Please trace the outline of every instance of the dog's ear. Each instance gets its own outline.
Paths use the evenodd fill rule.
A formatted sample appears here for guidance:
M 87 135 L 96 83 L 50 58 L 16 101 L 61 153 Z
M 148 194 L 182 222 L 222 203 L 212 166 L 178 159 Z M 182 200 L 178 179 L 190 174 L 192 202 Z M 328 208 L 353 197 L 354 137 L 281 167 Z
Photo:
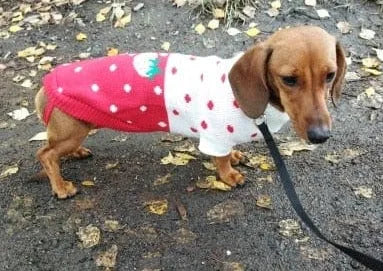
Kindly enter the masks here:
M 246 115 L 252 118 L 256 118 L 263 114 L 269 101 L 270 95 L 267 82 L 267 78 L 268 62 L 273 51 L 264 43 L 260 43 L 247 51 L 233 66 L 229 74 L 229 80 L 235 97 L 240 107 Z
M 331 97 L 333 101 L 339 99 L 341 95 L 342 87 L 344 80 L 345 75 L 347 66 L 344 51 L 342 47 L 338 41 L 336 44 L 336 47 L 337 71 L 336 75 L 332 88 L 330 91 Z

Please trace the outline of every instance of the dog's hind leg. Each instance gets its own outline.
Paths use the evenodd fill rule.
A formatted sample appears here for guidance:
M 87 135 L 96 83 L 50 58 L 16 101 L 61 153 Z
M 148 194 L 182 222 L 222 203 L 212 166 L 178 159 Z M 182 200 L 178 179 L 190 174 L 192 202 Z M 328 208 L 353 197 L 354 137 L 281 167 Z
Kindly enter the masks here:
M 67 155 L 77 152 L 79 149 L 82 150 L 81 144 L 88 134 L 91 129 L 90 125 L 76 119 L 75 119 L 55 108 L 52 112 L 47 127 L 48 142 L 45 146 L 38 150 L 37 155 L 50 181 L 53 194 L 57 195 L 58 198 L 63 199 L 74 195 L 78 192 L 72 182 L 64 180 L 61 175 L 60 170 L 60 158 Z

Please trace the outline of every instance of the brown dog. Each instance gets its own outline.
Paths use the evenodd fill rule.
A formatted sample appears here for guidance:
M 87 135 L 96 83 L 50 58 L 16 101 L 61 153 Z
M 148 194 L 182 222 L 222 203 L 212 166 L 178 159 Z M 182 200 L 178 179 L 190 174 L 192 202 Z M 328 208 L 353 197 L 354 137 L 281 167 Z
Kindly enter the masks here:
M 203 67 L 205 73 L 198 74 L 198 87 L 208 82 L 207 76 L 213 77 L 216 72 L 223 84 L 228 77 L 228 95 L 235 97 L 234 104 L 240 110 L 234 112 L 235 108 L 225 108 L 214 115 L 210 122 L 200 118 L 202 112 L 210 112 L 220 107 L 199 93 L 198 99 L 203 101 L 190 109 L 186 108 L 196 100 L 188 94 L 182 97 L 185 101 L 185 109 L 182 113 L 198 114 L 198 129 L 194 126 L 190 126 L 191 131 L 184 134 L 201 133 L 200 151 L 212 155 L 217 167 L 217 173 L 224 182 L 232 186 L 243 183 L 245 177 L 231 166 L 237 164 L 242 155 L 238 151 L 223 152 L 215 151 L 219 147 L 201 143 L 204 131 L 219 124 L 225 127 L 227 135 L 222 130 L 210 141 L 217 141 L 212 145 L 222 142 L 237 131 L 234 126 L 225 122 L 230 116 L 219 117 L 223 114 L 237 114 L 249 126 L 248 118 L 254 119 L 270 111 L 271 123 L 286 119 L 283 113 L 274 112 L 286 112 L 299 136 L 313 143 L 322 143 L 330 137 L 331 119 L 326 105 L 329 94 L 335 99 L 339 98 L 346 68 L 344 52 L 334 37 L 318 27 L 304 26 L 281 30 L 272 35 L 265 41 L 257 44 L 242 55 L 227 62 L 218 58 L 202 58 L 197 66 Z M 60 173 L 60 158 L 67 155 L 80 158 L 88 157 L 91 151 L 81 146 L 90 130 L 104 126 L 97 118 L 87 119 L 81 115 L 71 114 L 60 101 L 53 106 L 48 103 L 55 99 L 44 86 L 36 95 L 35 101 L 38 114 L 47 123 L 48 143 L 37 152 L 37 156 L 50 180 L 52 191 L 59 198 L 66 198 L 74 195 L 77 191 L 72 182 L 64 180 Z M 169 125 L 177 126 L 188 122 L 185 118 L 177 124 L 175 118 L 179 116 L 180 112 L 172 108 L 173 116 L 169 116 L 169 123 L 161 121 L 157 124 L 163 128 Z M 170 92 L 172 81 L 164 84 L 164 95 L 176 96 L 178 93 L 165 94 Z M 90 89 L 95 93 L 99 93 L 100 87 L 93 84 Z M 181 73 L 174 66 L 168 72 L 174 75 Z M 112 103 L 109 110 L 115 114 L 118 107 Z M 162 95 L 162 89 L 156 86 L 155 91 L 157 95 Z M 177 87 L 189 79 L 182 76 Z M 114 72 L 118 65 L 112 64 L 109 72 Z M 209 97 L 225 95 L 206 92 Z M 132 89 L 124 84 L 124 90 L 128 93 Z M 84 68 L 76 66 L 73 71 L 78 72 Z M 275 125 L 274 131 L 278 130 L 283 123 Z M 44 116 L 50 107 L 49 119 Z M 63 88 L 58 86 L 57 90 L 62 94 Z M 172 58 L 182 57 L 184 62 L 185 56 L 176 55 Z M 146 107 L 141 106 L 140 111 L 147 111 Z M 217 83 L 207 84 L 213 88 Z M 206 102 L 207 108 L 200 106 Z M 194 78 L 191 84 L 197 84 Z M 195 56 L 189 58 L 195 61 Z M 189 70 L 196 66 L 189 66 Z M 136 55 L 130 55 L 133 59 Z M 221 103 L 227 102 L 221 99 Z

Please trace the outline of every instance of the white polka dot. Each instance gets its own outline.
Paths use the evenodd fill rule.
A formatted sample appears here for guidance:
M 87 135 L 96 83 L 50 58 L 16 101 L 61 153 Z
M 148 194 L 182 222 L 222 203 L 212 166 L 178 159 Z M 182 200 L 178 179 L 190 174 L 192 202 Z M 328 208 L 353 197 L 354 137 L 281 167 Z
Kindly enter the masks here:
M 143 112 L 147 111 L 147 106 L 143 105 L 142 106 L 141 105 L 139 109 L 141 109 L 139 110 Z
M 92 84 L 91 86 L 91 90 L 94 92 L 98 92 L 99 90 L 99 86 L 96 84 Z
M 72 64 L 69 63 L 66 63 L 62 64 L 62 66 L 68 66 Z
M 123 88 L 126 93 L 129 93 L 131 90 L 131 86 L 128 84 L 124 84 Z
M 111 64 L 113 65 L 110 65 L 109 69 L 112 73 L 113 72 L 117 69 L 117 65 L 116 64 Z
M 160 86 L 155 86 L 154 89 L 155 94 L 157 95 L 161 95 L 162 94 L 162 90 Z
M 63 88 L 62 87 L 58 87 L 57 90 L 60 94 L 61 93 L 63 92 Z
M 79 66 L 75 68 L 74 71 L 76 73 L 78 73 L 82 71 L 82 67 L 80 66 Z
M 158 123 L 159 126 L 163 128 L 167 126 L 167 124 L 165 122 L 161 121 Z
M 125 121 L 129 124 L 130 124 L 134 123 L 130 120 Z
M 118 107 L 115 105 L 114 104 L 110 105 L 110 108 L 109 108 L 112 113 L 116 113 L 118 111 Z

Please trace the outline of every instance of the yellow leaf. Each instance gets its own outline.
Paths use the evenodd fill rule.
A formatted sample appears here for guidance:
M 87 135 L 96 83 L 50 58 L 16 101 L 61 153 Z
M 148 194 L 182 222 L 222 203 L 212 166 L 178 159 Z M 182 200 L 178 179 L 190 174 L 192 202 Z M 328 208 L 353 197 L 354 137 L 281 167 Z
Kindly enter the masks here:
M 165 176 L 157 178 L 154 182 L 153 185 L 157 186 L 160 185 L 165 184 L 170 182 L 169 177 L 170 179 L 171 175 L 170 173 L 166 174 Z
M 375 76 L 381 75 L 383 74 L 382 72 L 375 69 L 365 68 L 363 68 L 363 70 L 373 75 L 377 75 Z
M 30 79 L 26 79 L 26 81 L 25 79 L 21 85 L 23 87 L 27 88 L 31 88 L 33 85 L 32 81 Z
M 14 166 L 10 166 L 4 169 L 0 174 L 0 179 L 5 178 L 18 172 L 19 169 L 17 165 L 12 165 Z
M 268 195 L 261 195 L 257 198 L 256 203 L 256 204 L 259 208 L 260 207 L 268 209 L 272 209 L 272 201 L 270 196 Z
M 99 13 L 103 15 L 107 15 L 111 9 L 111 6 L 110 6 L 100 9 Z
M 112 48 L 108 48 L 107 51 L 107 56 L 114 56 L 118 55 L 119 51 L 117 48 L 110 47 Z
M 217 19 L 214 19 L 210 20 L 208 24 L 208 28 L 212 29 L 213 30 L 218 28 L 219 26 L 219 20 Z
M 186 4 L 187 0 L 173 0 L 174 2 L 173 6 L 174 5 L 176 5 L 177 8 L 180 7 L 184 6 Z
M 21 11 L 17 11 L 19 12 L 14 12 L 12 16 L 12 20 L 10 21 L 15 22 L 19 22 L 23 20 L 24 18 L 24 17 Z
M 373 87 L 370 87 L 366 89 L 365 92 L 367 96 L 367 97 L 371 97 L 374 93 L 375 95 L 375 91 Z
M 170 47 L 170 43 L 166 41 L 167 42 L 164 42 L 161 46 L 162 49 L 166 51 L 169 51 Z
M 48 63 L 44 64 L 39 64 L 38 67 L 39 70 L 47 71 L 51 70 L 52 66 L 51 63 Z
M 14 33 L 15 33 L 24 29 L 25 28 L 23 28 L 18 25 L 13 25 L 9 27 L 9 32 Z
M 199 34 L 202 35 L 205 31 L 206 30 L 205 26 L 201 23 L 199 24 L 195 27 L 195 31 Z
M 205 162 L 207 161 L 203 162 L 203 166 L 207 169 L 213 171 L 217 170 L 216 169 L 216 167 L 213 163 L 209 162 Z
M 278 0 L 271 2 L 270 4 L 272 8 L 277 9 L 281 8 L 281 2 Z
M 81 32 L 76 35 L 76 40 L 79 41 L 83 41 L 87 39 L 87 35 Z
M 90 54 L 91 53 L 85 52 L 87 53 L 81 53 L 79 54 L 79 58 L 84 59 L 89 58 Z
M 354 188 L 354 191 L 355 195 L 366 198 L 372 198 L 374 194 L 372 188 L 370 188 L 366 186 L 362 186 Z
M 260 30 L 255 27 L 248 29 L 245 33 L 250 37 L 254 37 L 260 33 Z
M 149 212 L 159 215 L 163 215 L 167 212 L 168 208 L 168 202 L 165 198 L 165 200 L 155 200 L 147 202 L 146 204 L 148 207 Z
M 18 52 L 18 57 L 23 58 L 30 56 L 36 55 L 35 54 L 36 47 L 27 47 L 29 48 L 25 48 L 25 49 Z
M 379 66 L 380 65 L 380 61 L 375 57 L 370 57 L 362 59 L 362 65 L 367 68 L 375 68 Z
M 196 159 L 195 157 L 185 153 L 175 153 L 175 155 L 174 157 L 170 151 L 168 155 L 168 156 L 165 157 L 161 159 L 161 164 L 171 164 L 179 166 L 182 165 L 186 165 L 190 160 L 195 159 Z
M 48 44 L 47 46 L 46 44 L 46 49 L 51 51 L 56 49 L 57 48 L 57 44 Z
M 260 169 L 267 171 L 269 170 L 273 170 L 274 168 L 274 166 L 273 165 L 266 162 L 264 163 L 262 163 L 259 165 Z
M 82 186 L 91 187 L 95 185 L 95 183 L 91 180 L 85 180 L 80 184 L 84 185 Z
M 105 20 L 106 19 L 105 15 L 101 14 L 102 13 L 97 13 L 96 17 L 96 21 L 99 22 L 101 22 Z
M 131 14 L 129 14 L 121 18 L 116 20 L 114 27 L 118 28 L 122 28 L 125 27 L 126 24 L 130 23 L 131 19 Z
M 223 18 L 225 17 L 225 13 L 224 10 L 223 10 L 219 8 L 215 8 L 214 10 L 213 8 L 213 14 L 214 18 L 220 19 L 218 18 Z
M 231 186 L 228 185 L 219 180 L 217 180 L 215 176 L 208 176 L 203 180 L 204 179 L 196 181 L 196 186 L 202 189 L 212 189 L 224 191 L 229 191 L 231 190 Z

